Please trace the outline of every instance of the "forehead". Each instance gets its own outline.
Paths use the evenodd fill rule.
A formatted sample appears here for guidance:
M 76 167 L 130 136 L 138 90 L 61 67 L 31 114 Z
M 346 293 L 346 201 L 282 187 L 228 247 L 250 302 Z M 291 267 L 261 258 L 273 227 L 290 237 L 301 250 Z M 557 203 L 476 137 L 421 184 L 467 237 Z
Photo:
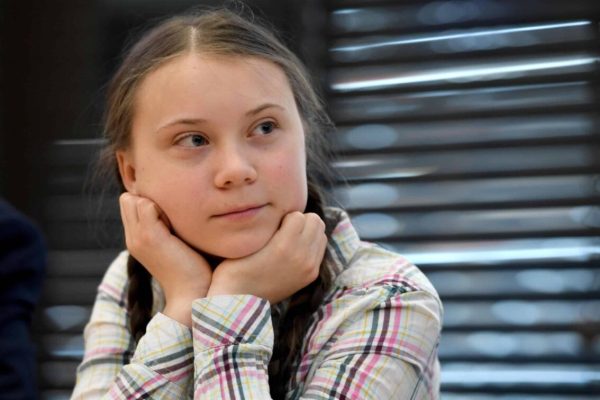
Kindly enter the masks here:
M 295 108 L 294 97 L 287 78 L 281 67 L 270 61 L 255 57 L 242 57 L 210 56 L 192 53 L 175 58 L 150 73 L 142 80 L 135 97 L 135 114 L 150 114 L 156 117 L 162 114 L 188 112 L 193 114 L 202 113 L 205 118 L 225 107 L 231 112 L 240 109 L 256 107 L 258 103 L 266 102 L 279 104 L 286 108 Z

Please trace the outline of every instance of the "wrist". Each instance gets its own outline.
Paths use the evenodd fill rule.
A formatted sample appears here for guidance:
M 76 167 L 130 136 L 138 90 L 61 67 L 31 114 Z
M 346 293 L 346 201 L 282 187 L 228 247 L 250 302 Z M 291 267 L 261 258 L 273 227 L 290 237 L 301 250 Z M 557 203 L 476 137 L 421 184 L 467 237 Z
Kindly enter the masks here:
M 245 294 L 235 287 L 236 278 L 240 277 L 239 271 L 237 276 L 228 276 L 229 272 L 227 268 L 222 268 L 226 265 L 222 265 L 228 261 L 224 261 L 213 273 L 212 280 L 207 292 L 206 297 L 222 295 Z
M 224 295 L 241 294 L 239 293 L 234 293 L 230 288 L 221 286 L 222 285 L 214 284 L 209 289 L 206 295 L 206 297 L 210 297 L 220 295 Z
M 168 317 L 190 328 L 192 327 L 191 309 L 192 311 L 191 300 L 188 306 L 183 305 L 179 305 L 171 303 L 167 303 L 162 313 Z
M 179 285 L 179 287 L 174 286 L 169 288 L 164 289 L 165 300 L 166 304 L 184 304 L 191 303 L 194 299 L 206 297 L 209 287 L 181 287 L 184 285 Z
M 171 298 L 167 297 L 163 314 L 170 318 L 175 320 L 184 325 L 191 328 L 192 326 L 192 302 L 198 298 L 205 297 L 205 294 L 201 296 L 179 296 Z

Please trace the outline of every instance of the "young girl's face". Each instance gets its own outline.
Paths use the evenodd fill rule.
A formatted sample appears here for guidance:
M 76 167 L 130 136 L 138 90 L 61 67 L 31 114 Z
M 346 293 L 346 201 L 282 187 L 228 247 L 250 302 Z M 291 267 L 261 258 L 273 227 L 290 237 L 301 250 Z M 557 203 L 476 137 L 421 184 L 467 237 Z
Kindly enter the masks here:
M 121 175 L 128 192 L 153 200 L 166 215 L 176 235 L 195 248 L 213 255 L 226 258 L 242 257 L 260 250 L 276 232 L 284 215 L 293 211 L 304 211 L 307 199 L 304 135 L 303 126 L 288 80 L 279 66 L 266 60 L 250 57 L 219 57 L 188 53 L 169 62 L 145 76 L 136 92 L 130 148 L 118 152 Z

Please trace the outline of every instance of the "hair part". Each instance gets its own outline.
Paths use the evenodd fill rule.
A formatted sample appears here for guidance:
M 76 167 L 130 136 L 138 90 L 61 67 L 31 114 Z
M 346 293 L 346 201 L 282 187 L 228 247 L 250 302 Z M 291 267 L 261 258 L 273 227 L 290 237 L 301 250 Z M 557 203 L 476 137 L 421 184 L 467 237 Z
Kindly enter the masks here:
M 308 195 L 306 212 L 315 212 L 324 220 L 325 195 L 323 189 L 332 183 L 331 172 L 328 161 L 330 156 L 326 135 L 334 128 L 303 64 L 273 33 L 253 17 L 244 16 L 241 9 L 221 8 L 192 14 L 173 17 L 161 23 L 141 37 L 128 51 L 108 86 L 104 128 L 106 144 L 100 155 L 100 175 L 109 171 L 118 180 L 121 191 L 125 191 L 119 175 L 115 152 L 131 147 L 131 135 L 137 89 L 148 74 L 176 58 L 190 53 L 233 57 L 256 57 L 272 62 L 281 68 L 288 79 L 305 131 Z M 288 310 L 279 324 L 279 330 L 269 368 L 269 382 L 273 398 L 283 398 L 291 375 L 292 366 L 296 362 L 309 319 L 322 301 L 332 279 L 326 264 L 330 255 L 326 253 L 317 279 L 291 297 Z M 152 298 L 151 275 L 131 254 L 128 261 L 129 282 L 127 307 L 132 336 L 136 342 L 141 338 L 152 315 Z M 333 227 L 328 226 L 326 232 L 329 238 Z

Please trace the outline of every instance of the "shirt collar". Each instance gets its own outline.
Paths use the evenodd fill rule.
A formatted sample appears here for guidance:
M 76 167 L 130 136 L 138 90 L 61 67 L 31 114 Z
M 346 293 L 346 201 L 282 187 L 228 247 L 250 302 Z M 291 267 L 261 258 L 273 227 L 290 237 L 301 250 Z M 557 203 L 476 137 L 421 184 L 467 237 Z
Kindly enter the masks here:
M 334 278 L 347 268 L 360 246 L 360 238 L 351 223 L 350 218 L 344 210 L 333 207 L 327 207 L 325 210 L 326 225 L 332 229 L 329 240 L 328 247 L 328 251 L 330 258 L 328 265 L 332 273 Z
M 347 268 L 350 262 L 354 257 L 360 245 L 360 240 L 358 235 L 351 223 L 348 215 L 344 210 L 334 207 L 325 207 L 325 220 L 328 232 L 330 232 L 327 250 L 329 257 L 325 264 L 325 268 L 329 268 L 332 274 L 332 283 L 343 270 Z M 290 299 L 288 298 L 272 306 L 271 309 L 273 318 L 277 321 L 274 325 L 278 325 L 278 322 L 286 313 L 289 306 Z

